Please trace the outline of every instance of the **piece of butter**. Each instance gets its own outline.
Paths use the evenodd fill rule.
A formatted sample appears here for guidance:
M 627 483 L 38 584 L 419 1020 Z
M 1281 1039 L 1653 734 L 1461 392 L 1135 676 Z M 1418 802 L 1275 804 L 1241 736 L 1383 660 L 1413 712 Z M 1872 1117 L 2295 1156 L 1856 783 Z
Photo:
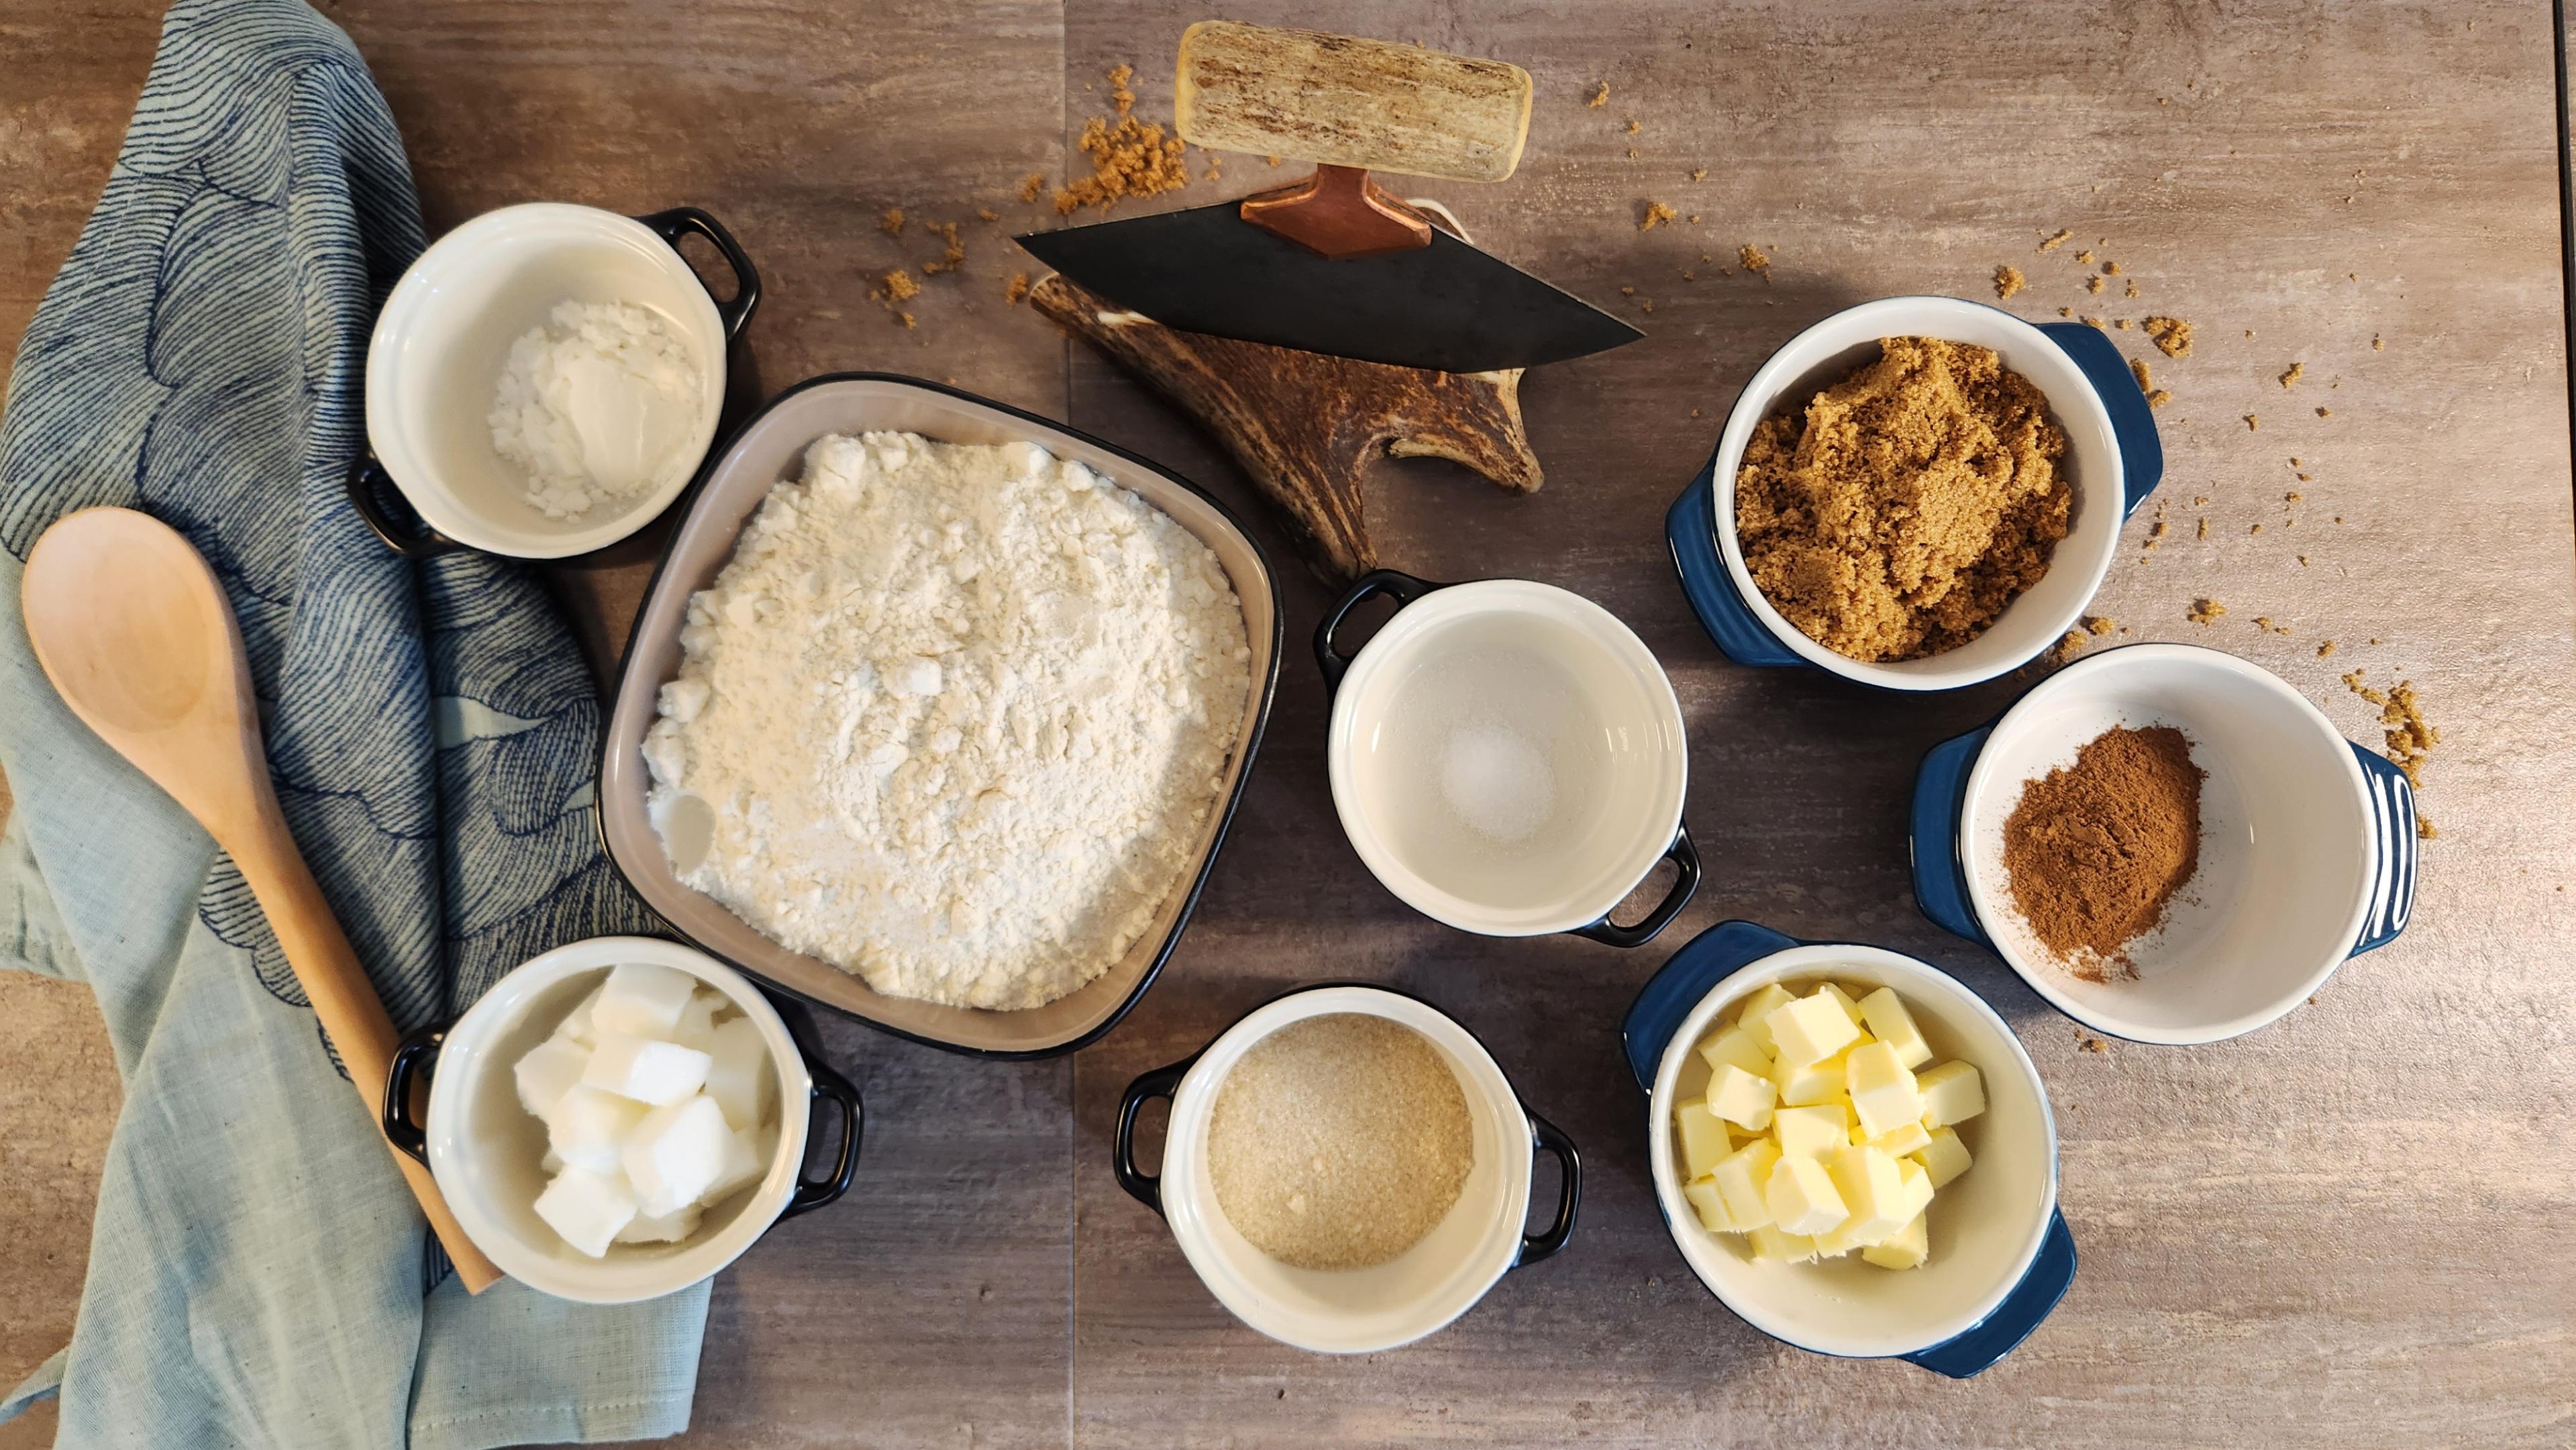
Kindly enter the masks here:
M 1891 988 L 1881 987 L 1861 999 L 1858 1007 L 1868 1031 L 1876 1038 L 1896 1048 L 1900 1063 L 1909 1069 L 1918 1068 L 1931 1059 L 1932 1050 L 1900 998 Z
M 1775 1085 L 1768 1079 L 1729 1064 L 1717 1069 L 1710 1079 L 1705 1101 L 1711 1111 L 1717 1116 L 1753 1132 L 1761 1132 L 1769 1127 L 1776 1098 Z
M 1785 1065 L 1803 1065 L 1834 1056 L 1860 1037 L 1860 1029 L 1844 1014 L 1838 1000 L 1822 992 L 1794 1000 L 1774 1009 L 1765 1019 L 1771 1035 L 1775 1056 Z
M 1904 1204 L 1914 1215 L 1920 1215 L 1927 1210 L 1934 1198 L 1935 1190 L 1924 1167 L 1912 1156 L 1897 1159 Z
M 1764 1191 L 1782 1154 L 1770 1138 L 1754 1140 L 1720 1162 L 1711 1172 L 1709 1181 L 1721 1197 L 1729 1220 L 1742 1232 L 1773 1222 Z
M 1914 1082 L 1922 1099 L 1921 1120 L 1928 1129 L 1949 1126 L 1974 1118 L 1985 1111 L 1986 1105 L 1980 1073 L 1972 1064 L 1954 1060 L 1926 1070 Z
M 1930 1129 L 1926 1146 L 1916 1154 L 1928 1172 L 1930 1185 L 1936 1189 L 1944 1187 L 1972 1167 L 1971 1156 L 1955 1132 L 1946 1126 Z
M 1885 1135 L 1871 1136 L 1856 1121 L 1851 1127 L 1852 1141 L 1877 1147 L 1895 1156 L 1902 1157 L 1919 1152 L 1929 1141 L 1929 1133 L 1918 1120 L 1908 1122 Z
M 1857 1003 L 1845 989 L 1838 984 L 1828 981 L 1819 987 L 1819 992 L 1832 998 L 1840 1004 L 1855 1027 L 1866 1027 L 1864 1015 Z
M 1735 1232 L 1743 1230 L 1729 1214 L 1714 1184 L 1704 1179 L 1684 1184 L 1684 1197 L 1693 1207 L 1703 1227 L 1712 1233 Z
M 1796 1066 L 1776 1061 L 1769 1075 L 1780 1103 L 1793 1106 L 1803 1106 L 1839 1101 L 1845 1093 L 1847 1060 L 1842 1054 L 1819 1061 Z
M 1853 1049 L 1847 1060 L 1847 1090 L 1862 1128 L 1872 1139 L 1924 1118 L 1926 1106 L 1914 1074 L 1902 1065 L 1894 1045 L 1881 1041 Z
M 1838 1102 L 1813 1105 L 1782 1107 L 1775 1112 L 1772 1131 L 1780 1153 L 1785 1156 L 1814 1158 L 1847 1145 L 1850 1126 L 1847 1110 Z
M 1847 1212 L 1847 1220 L 1836 1232 L 1855 1246 L 1871 1245 L 1897 1232 L 1912 1215 L 1896 1158 L 1879 1149 L 1864 1145 L 1844 1144 L 1822 1161 Z M 1819 1246 L 1827 1250 L 1834 1246 L 1828 1242 Z
M 1861 1250 L 1863 1260 L 1879 1267 L 1894 1270 L 1918 1269 L 1928 1258 L 1928 1234 L 1926 1216 L 1919 1213 L 1894 1235 Z
M 1849 1214 L 1831 1176 L 1818 1160 L 1783 1156 L 1775 1166 L 1765 1190 L 1765 1200 L 1774 1221 L 1785 1234 L 1818 1235 L 1840 1226 Z
M 1750 1242 L 1756 1261 L 1785 1263 L 1812 1262 L 1817 1256 L 1817 1245 L 1814 1237 L 1786 1234 L 1774 1225 L 1766 1224 L 1750 1231 Z
M 1747 998 L 1738 1018 L 1738 1025 L 1752 1036 L 1767 1052 L 1773 1050 L 1773 1041 L 1767 1022 L 1769 1013 L 1793 1000 L 1793 994 L 1776 982 L 1765 985 Z
M 1731 1064 L 1757 1076 L 1769 1075 L 1771 1067 L 1771 1055 L 1765 1043 L 1743 1026 L 1731 1026 L 1714 1033 L 1702 1040 L 1696 1049 L 1712 1071 Z
M 1681 1102 L 1675 1109 L 1674 1119 L 1681 1145 L 1685 1180 L 1699 1179 L 1734 1150 L 1729 1134 L 1703 1098 Z

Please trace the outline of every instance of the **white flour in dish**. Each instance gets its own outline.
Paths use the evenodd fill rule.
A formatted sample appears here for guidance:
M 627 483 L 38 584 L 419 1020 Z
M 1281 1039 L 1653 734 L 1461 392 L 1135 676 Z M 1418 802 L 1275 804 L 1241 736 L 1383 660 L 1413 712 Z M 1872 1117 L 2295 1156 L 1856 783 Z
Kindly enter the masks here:
M 702 421 L 704 378 L 688 341 L 665 318 L 635 303 L 566 301 L 554 307 L 547 321 L 516 339 L 509 350 L 487 420 L 497 455 L 526 473 L 526 501 L 550 518 L 572 518 L 602 503 L 631 501 L 673 482 L 697 462 L 686 450 Z
M 1250 654 L 1242 609 L 1216 556 L 1184 527 L 1134 494 L 1033 444 L 948 445 L 903 432 L 824 437 L 809 449 L 802 481 L 778 483 L 742 532 L 732 561 L 688 605 L 683 664 L 645 741 L 652 816 L 682 878 L 782 944 L 857 973 L 880 993 L 1003 1010 L 1043 1005 L 1091 981 L 1133 947 L 1194 860 L 1247 708 Z

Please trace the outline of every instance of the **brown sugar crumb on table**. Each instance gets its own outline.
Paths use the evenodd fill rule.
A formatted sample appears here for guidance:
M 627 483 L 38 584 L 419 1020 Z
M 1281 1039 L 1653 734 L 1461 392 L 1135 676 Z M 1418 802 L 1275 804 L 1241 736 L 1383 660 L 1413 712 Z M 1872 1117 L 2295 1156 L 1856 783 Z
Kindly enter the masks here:
M 2170 391 L 2155 386 L 2148 362 L 2142 359 L 2130 359 L 2130 367 L 2137 384 L 2151 407 L 2161 407 L 2171 400 Z M 2128 325 L 2124 319 L 2121 326 Z
M 1018 272 L 1010 278 L 1006 287 L 1006 303 L 1016 306 L 1025 299 L 1031 289 L 1030 276 L 1025 272 Z
M 2018 268 L 2008 265 L 1999 265 L 1994 271 L 1994 286 L 1999 300 L 2009 299 L 2024 289 L 2026 282 L 2024 275 Z
M 1759 247 L 1751 243 L 1740 245 L 1738 256 L 1739 265 L 1749 273 L 1760 276 L 1768 282 L 1771 258 Z
M 2152 315 L 2145 319 L 2145 327 L 2150 339 L 2162 351 L 2172 358 L 2189 356 L 2192 349 L 2193 325 L 2187 321 L 2170 316 Z
M 1882 339 L 1882 357 L 1808 399 L 1799 412 L 1776 415 L 1757 424 L 1736 482 L 1736 525 L 1747 568 L 1767 599 L 1800 630 L 1832 650 L 1866 662 L 1922 658 L 1972 641 L 2043 572 L 2068 527 L 2072 491 L 2057 466 L 2067 444 L 2037 389 L 1986 349 L 1924 337 Z
M 2318 646 L 2316 652 L 2316 658 L 2330 658 L 2335 654 L 2338 648 L 2337 642 L 2332 639 L 2327 639 Z
M 1599 108 L 1604 106 L 1610 94 L 1610 87 L 1606 81 L 1598 83 L 1586 102 L 1588 107 Z
M 906 221 L 906 215 L 902 207 L 892 207 L 884 211 L 879 222 L 879 229 L 889 236 L 900 236 Z
M 2105 283 L 2103 278 L 2097 275 L 2087 279 L 2087 292 L 2099 295 L 2104 289 Z
M 904 269 L 896 268 L 884 274 L 876 295 L 889 302 L 903 302 L 919 295 L 921 286 Z
M 1674 208 L 1660 201 L 1647 201 L 1637 224 L 1639 232 L 1648 231 L 1657 226 L 1672 223 L 1677 214 Z
M 1018 190 L 1019 200 L 1025 203 L 1034 202 L 1039 199 L 1046 189 L 1046 180 L 1043 174 L 1033 172 L 1024 177 Z
M 2300 361 L 2294 361 L 2287 369 L 2280 374 L 2278 379 L 2280 386 L 2286 389 L 2295 385 L 2304 374 L 2304 364 Z
M 1128 83 L 1133 77 L 1132 67 L 1122 64 L 1108 72 L 1117 122 L 1095 117 L 1087 122 L 1075 145 L 1091 161 L 1092 175 L 1077 178 L 1054 194 L 1056 212 L 1068 215 L 1084 207 L 1107 209 L 1122 199 L 1148 197 L 1183 187 L 1190 181 L 1183 140 L 1166 134 L 1163 125 L 1138 120 L 1132 113 L 1136 98 Z
M 959 225 L 953 222 L 926 224 L 925 229 L 942 240 L 944 249 L 941 257 L 924 263 L 922 269 L 927 276 L 954 271 L 961 267 L 966 257 L 966 250 L 959 235 Z
M 2259 431 L 2260 423 L 2259 414 L 2249 413 L 2242 417 L 2250 431 Z
M 2052 251 L 2071 239 L 2072 234 L 2071 229 L 2062 228 L 2040 241 L 2037 248 L 2038 252 L 2045 253 Z
M 1694 182 L 1706 180 L 1707 169 L 1704 165 L 1692 169 L 1688 174 L 1688 178 Z
M 2209 625 L 2228 613 L 2226 606 L 2213 598 L 2204 597 L 2197 600 L 2187 612 L 2186 617 L 2189 622 L 2204 626 Z

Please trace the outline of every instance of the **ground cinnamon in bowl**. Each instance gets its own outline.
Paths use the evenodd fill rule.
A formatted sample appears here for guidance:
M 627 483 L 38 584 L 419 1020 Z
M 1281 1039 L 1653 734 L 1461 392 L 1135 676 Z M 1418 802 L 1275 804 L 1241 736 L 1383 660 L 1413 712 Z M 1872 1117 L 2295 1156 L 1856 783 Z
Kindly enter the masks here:
M 2127 946 L 2163 923 L 2169 903 L 2197 871 L 2201 838 L 2200 799 L 2207 773 L 2191 760 L 2189 737 L 2173 726 L 2109 729 L 2081 747 L 2074 762 L 2027 782 L 2004 827 L 2003 858 L 2014 904 L 2041 944 L 2079 977 L 2095 982 L 2135 976 Z

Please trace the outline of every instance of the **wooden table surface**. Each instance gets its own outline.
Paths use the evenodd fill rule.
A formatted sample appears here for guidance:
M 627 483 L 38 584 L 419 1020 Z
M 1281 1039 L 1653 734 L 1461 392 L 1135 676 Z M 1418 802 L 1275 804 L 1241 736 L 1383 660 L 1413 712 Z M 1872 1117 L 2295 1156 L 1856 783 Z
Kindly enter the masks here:
M 1862 0 L 1605 5 L 1247 0 L 1229 15 L 1343 28 L 1522 62 L 1539 84 L 1527 161 L 1507 186 L 1434 186 L 1492 251 L 1636 317 L 1647 341 L 1530 376 L 1524 396 L 1547 487 L 1515 498 L 1441 464 L 1383 465 L 1369 500 L 1388 561 L 1432 577 L 1523 575 L 1580 590 L 1628 620 L 1668 666 L 1692 730 L 1690 820 L 1710 873 L 1684 919 L 1650 949 L 1469 938 L 1409 914 L 1371 880 L 1337 830 L 1320 757 L 1324 696 L 1302 650 L 1326 593 L 1287 567 L 1289 651 L 1266 747 L 1203 906 L 1162 981 L 1114 1036 L 1069 1060 L 996 1066 L 834 1024 L 828 1044 L 865 1089 L 871 1124 L 859 1185 L 839 1207 L 778 1227 L 716 1285 L 691 1444 L 738 1446 L 1505 1444 L 2564 1445 L 2576 1434 L 2570 953 L 2576 951 L 2570 465 L 2551 11 L 2537 4 L 1915 4 Z M 2274 1027 L 2212 1048 L 2091 1050 L 2004 967 L 1921 919 L 1908 891 L 1904 800 L 1922 750 L 1998 710 L 2014 683 L 1917 701 L 1725 662 L 1688 615 L 1659 537 L 1663 508 L 1704 459 L 1736 390 L 1769 349 L 1834 308 L 1897 292 L 1986 297 L 2002 263 L 2028 273 L 2022 316 L 2177 314 L 2199 328 L 2188 360 L 2153 355 L 2169 468 L 2098 600 L 2129 637 L 2216 644 L 2283 674 L 2357 740 L 2377 743 L 2376 712 L 2337 678 L 2413 679 L 2444 740 L 2426 770 L 2423 887 L 2412 928 Z M 514 200 L 706 206 L 734 227 L 769 284 L 750 342 L 765 387 L 849 367 L 916 372 L 1051 415 L 1159 459 L 1259 516 L 1245 481 L 1187 422 L 1003 296 L 1022 259 L 978 208 L 1019 227 L 1052 215 L 1015 197 L 1023 175 L 1060 179 L 1113 63 L 1135 62 L 1143 115 L 1167 117 L 1172 46 L 1195 10 L 1141 0 L 699 0 L 641 4 L 351 1 L 325 7 L 364 47 L 404 129 L 433 231 Z M 1923 954 L 1973 984 L 2021 1031 L 2055 1100 L 2080 1278 L 2052 1320 L 1976 1381 L 1794 1352 L 1735 1321 L 1681 1267 L 1646 1187 L 1640 1102 L 1615 1053 L 1618 1017 L 1670 948 L 1726 916 Z M 1324 976 L 1376 979 L 1427 995 L 1483 1037 L 1528 1100 L 1585 1148 L 1588 1189 L 1576 1242 L 1425 1343 L 1352 1361 L 1303 1356 L 1235 1324 L 1108 1172 L 1116 1094 L 1283 986 Z M 69 1330 L 115 1083 L 87 999 L 58 983 L 0 978 L 0 1381 L 48 1354 Z M 151 0 L 18 0 L 0 29 L 0 336 L 13 342 L 98 190 L 151 53 Z M 908 331 L 869 296 L 876 274 L 936 255 L 917 225 L 890 239 L 877 216 L 966 220 L 966 268 L 931 280 Z M 621 636 L 644 569 L 629 558 L 559 575 L 602 652 Z M 1282 174 L 1232 156 L 1171 202 L 1218 200 Z M 1766 280 L 1727 265 L 1745 242 L 1774 259 Z M 2080 248 L 2123 272 L 2093 296 Z M 0 1445 L 40 1442 L 42 1415 L 0 1432 Z M 2185 621 L 2200 596 L 2228 605 L 2214 626 Z M 1686 219 L 1641 232 L 1651 200 Z

